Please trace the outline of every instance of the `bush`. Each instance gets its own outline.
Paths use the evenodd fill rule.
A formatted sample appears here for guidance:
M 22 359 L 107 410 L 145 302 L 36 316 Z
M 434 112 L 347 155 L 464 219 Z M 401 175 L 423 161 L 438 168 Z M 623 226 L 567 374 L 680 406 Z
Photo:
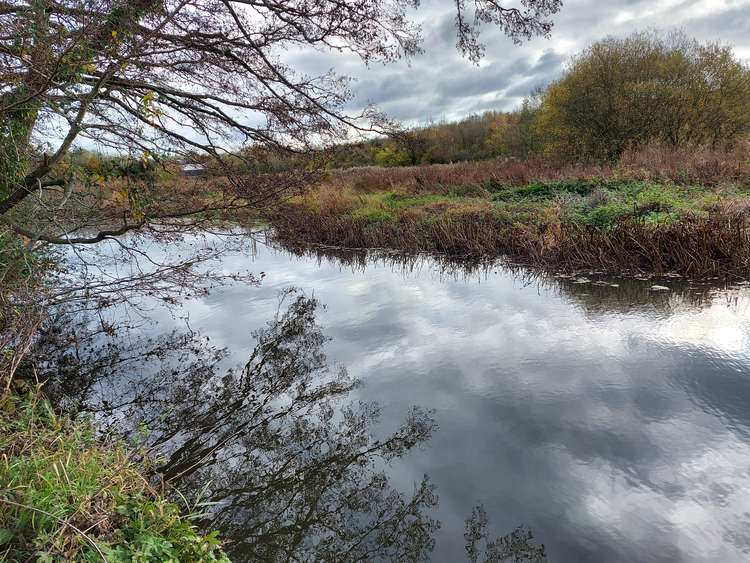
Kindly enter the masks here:
M 714 145 L 733 141 L 750 131 L 750 69 L 732 53 L 731 48 L 713 44 L 701 44 L 680 34 L 661 36 L 655 33 L 637 33 L 623 39 L 609 38 L 595 43 L 573 59 L 566 74 L 544 91 L 536 125 L 543 134 L 545 153 L 565 160 L 588 159 L 616 161 L 627 149 L 652 141 L 664 142 L 675 147 L 704 144 Z
M 619 202 L 611 202 L 595 208 L 587 213 L 584 220 L 586 224 L 598 227 L 606 227 L 614 224 L 626 217 L 632 214 L 632 207 Z
M 369 224 L 375 224 L 394 221 L 394 215 L 387 211 L 381 209 L 367 208 L 361 208 L 353 211 L 352 214 L 352 219 Z
M 548 199 L 562 193 L 582 195 L 588 195 L 595 188 L 596 184 L 587 182 L 569 181 L 561 181 L 557 182 L 544 183 L 538 182 L 524 186 L 502 190 L 496 193 L 493 199 L 497 201 L 510 201 L 528 199 Z
M 406 152 L 395 146 L 388 145 L 375 152 L 375 161 L 378 165 L 387 167 L 402 166 L 410 164 L 410 157 Z
M 641 211 L 669 211 L 678 208 L 682 205 L 682 200 L 671 186 L 648 184 L 636 194 L 636 206 Z

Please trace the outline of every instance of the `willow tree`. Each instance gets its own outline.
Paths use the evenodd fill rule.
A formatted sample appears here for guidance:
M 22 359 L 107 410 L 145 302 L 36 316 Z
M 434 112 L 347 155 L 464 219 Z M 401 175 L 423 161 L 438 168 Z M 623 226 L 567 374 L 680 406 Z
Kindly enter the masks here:
M 16 0 L 0 1 L 0 216 L 8 224 L 10 212 L 33 193 L 71 191 L 72 179 L 59 172 L 59 165 L 76 142 L 89 141 L 113 151 L 135 152 L 148 160 L 149 155 L 199 151 L 219 160 L 228 148 L 244 144 L 301 151 L 339 137 L 349 128 L 377 128 L 380 116 L 370 108 L 355 116 L 344 112 L 349 95 L 347 79 L 332 72 L 312 77 L 285 65 L 280 56 L 291 49 L 306 48 L 355 53 L 366 63 L 389 62 L 420 53 L 420 29 L 408 12 L 419 7 L 419 0 Z M 562 0 L 523 0 L 515 7 L 502 6 L 493 0 L 455 1 L 458 49 L 476 62 L 484 51 L 478 35 L 483 24 L 495 24 L 516 41 L 550 33 L 550 17 L 560 9 Z

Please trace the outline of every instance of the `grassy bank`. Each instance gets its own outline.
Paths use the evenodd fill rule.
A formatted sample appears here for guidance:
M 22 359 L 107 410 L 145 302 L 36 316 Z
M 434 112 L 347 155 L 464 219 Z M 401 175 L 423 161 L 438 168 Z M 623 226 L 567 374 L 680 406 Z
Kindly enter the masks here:
M 72 420 L 54 413 L 47 402 L 32 393 L 23 398 L 11 395 L 0 404 L 0 539 L 0 561 L 184 561 L 228 561 L 214 535 L 202 536 L 175 504 L 154 489 L 144 477 L 139 466 L 130 461 L 124 448 L 96 440 L 91 422 Z
M 706 153 L 649 155 L 631 154 L 617 166 L 550 168 L 541 163 L 495 162 L 389 169 L 370 168 L 333 173 L 316 188 L 280 207 L 271 218 L 282 240 L 348 247 L 387 247 L 401 250 L 437 252 L 452 255 L 494 256 L 503 254 L 554 267 L 591 267 L 614 271 L 676 272 L 692 276 L 727 274 L 745 275 L 750 269 L 750 232 L 747 227 L 750 210 L 750 165 L 739 156 Z

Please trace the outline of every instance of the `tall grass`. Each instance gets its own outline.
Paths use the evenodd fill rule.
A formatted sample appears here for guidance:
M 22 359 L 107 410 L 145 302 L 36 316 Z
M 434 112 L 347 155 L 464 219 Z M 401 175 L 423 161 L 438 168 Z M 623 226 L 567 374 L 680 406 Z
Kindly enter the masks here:
M 403 213 L 391 219 L 376 217 L 366 221 L 342 213 L 312 212 L 299 207 L 290 207 L 275 217 L 278 236 L 286 242 L 305 242 L 345 248 L 389 248 L 413 252 L 435 252 L 455 256 L 484 256 L 507 255 L 542 265 L 575 268 L 592 268 L 613 271 L 631 270 L 659 273 L 674 272 L 697 277 L 727 274 L 746 276 L 750 269 L 750 237 L 746 215 L 734 216 L 726 209 L 705 217 L 696 216 L 665 224 L 629 219 L 616 222 L 613 226 L 605 228 L 567 221 L 554 210 L 542 211 L 526 224 L 511 220 L 492 209 L 477 206 L 460 208 L 430 217 L 417 212 Z
M 748 220 L 750 216 L 750 164 L 745 147 L 674 149 L 653 145 L 626 154 L 618 165 L 574 165 L 559 167 L 540 162 L 500 161 L 388 169 L 366 168 L 333 172 L 327 181 L 268 214 L 281 240 L 350 248 L 385 248 L 442 253 L 453 256 L 493 256 L 504 254 L 541 264 L 575 268 L 588 267 L 611 270 L 629 269 L 656 272 L 677 272 L 692 276 L 724 274 L 749 275 L 750 271 Z
M 125 449 L 115 444 L 104 444 L 95 437 L 92 424 L 56 415 L 36 389 L 26 396 L 10 395 L 0 401 L 0 560 L 6 561 L 211 561 L 228 562 L 215 535 L 201 536 L 176 505 L 169 501 L 144 478 L 139 467 L 131 461 Z
M 624 152 L 618 164 L 619 173 L 633 177 L 657 180 L 668 180 L 680 184 L 698 184 L 704 186 L 718 186 L 724 184 L 749 185 L 750 181 L 750 141 L 746 141 L 720 147 L 700 146 L 675 146 L 656 143 L 651 143 L 636 150 L 631 149 Z
M 336 188 L 347 187 L 363 193 L 386 190 L 401 189 L 417 192 L 444 192 L 471 186 L 491 190 L 498 186 L 518 186 L 538 181 L 579 180 L 625 178 L 648 180 L 669 181 L 680 184 L 696 184 L 712 186 L 728 183 L 750 185 L 750 148 L 747 143 L 738 143 L 732 146 L 716 147 L 679 147 L 653 143 L 635 150 L 627 150 L 617 164 L 584 163 L 561 164 L 539 159 L 524 160 L 506 159 L 404 167 L 361 167 L 332 171 L 325 183 Z

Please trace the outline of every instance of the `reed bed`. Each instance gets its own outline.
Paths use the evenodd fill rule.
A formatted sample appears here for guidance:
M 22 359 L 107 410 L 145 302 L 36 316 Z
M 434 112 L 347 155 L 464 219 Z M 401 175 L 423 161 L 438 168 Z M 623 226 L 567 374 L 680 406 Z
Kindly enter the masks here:
M 546 266 L 575 269 L 588 268 L 617 272 L 625 270 L 658 273 L 674 272 L 693 277 L 725 275 L 750 277 L 750 164 L 746 147 L 683 149 L 670 149 L 655 145 L 627 153 L 617 165 L 573 165 L 558 167 L 539 162 L 484 162 L 385 169 L 366 168 L 337 171 L 303 195 L 274 208 L 268 215 L 281 241 L 349 248 L 386 248 L 414 252 L 432 252 L 451 256 L 492 257 L 504 255 Z
M 727 275 L 746 277 L 750 270 L 750 234 L 746 216 L 736 216 L 722 210 L 705 217 L 697 216 L 669 224 L 650 224 L 646 221 L 626 220 L 607 228 L 592 227 L 566 221 L 556 214 L 551 214 L 530 224 L 510 223 L 490 209 L 477 208 L 442 214 L 428 220 L 414 213 L 406 213 L 391 221 L 363 222 L 341 213 L 313 212 L 292 206 L 273 218 L 281 241 L 314 243 L 345 248 L 390 248 L 412 252 L 435 252 L 451 256 L 468 256 L 475 257 L 505 255 L 542 265 L 574 269 L 589 268 L 614 272 L 639 271 L 661 274 L 671 272 L 693 277 Z

